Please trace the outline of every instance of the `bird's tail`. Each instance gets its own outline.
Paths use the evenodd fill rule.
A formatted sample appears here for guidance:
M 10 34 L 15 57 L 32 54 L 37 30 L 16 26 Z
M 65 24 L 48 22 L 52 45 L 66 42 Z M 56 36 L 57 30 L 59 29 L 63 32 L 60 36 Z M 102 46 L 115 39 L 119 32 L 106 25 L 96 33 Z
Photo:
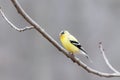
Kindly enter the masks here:
M 88 59 L 89 59 L 89 60 L 92 64 L 92 60 L 90 58 L 85 52 L 81 51 L 82 54 Z

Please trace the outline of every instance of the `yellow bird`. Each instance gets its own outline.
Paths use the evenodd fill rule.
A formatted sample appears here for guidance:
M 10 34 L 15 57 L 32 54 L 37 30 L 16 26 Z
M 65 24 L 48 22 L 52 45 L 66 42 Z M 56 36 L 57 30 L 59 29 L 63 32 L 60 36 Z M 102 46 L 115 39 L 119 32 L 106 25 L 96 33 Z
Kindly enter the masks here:
M 75 37 L 71 35 L 68 31 L 64 30 L 65 31 L 61 31 L 59 35 L 60 35 L 60 40 L 64 48 L 72 54 L 74 55 L 74 54 L 78 53 L 82 54 L 88 58 L 90 57 L 87 55 L 87 53 L 78 41 Z

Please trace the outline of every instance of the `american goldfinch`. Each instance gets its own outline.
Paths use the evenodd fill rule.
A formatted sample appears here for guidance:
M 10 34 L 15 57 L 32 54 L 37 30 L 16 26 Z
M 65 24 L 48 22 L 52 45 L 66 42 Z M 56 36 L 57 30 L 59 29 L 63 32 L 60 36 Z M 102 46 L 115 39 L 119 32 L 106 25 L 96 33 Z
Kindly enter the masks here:
M 68 31 L 64 30 L 65 31 L 61 31 L 59 35 L 60 36 L 60 40 L 64 48 L 72 54 L 75 55 L 73 54 L 78 53 L 82 54 L 88 58 L 90 57 L 87 55 L 87 53 L 78 41 L 75 37 L 71 35 Z

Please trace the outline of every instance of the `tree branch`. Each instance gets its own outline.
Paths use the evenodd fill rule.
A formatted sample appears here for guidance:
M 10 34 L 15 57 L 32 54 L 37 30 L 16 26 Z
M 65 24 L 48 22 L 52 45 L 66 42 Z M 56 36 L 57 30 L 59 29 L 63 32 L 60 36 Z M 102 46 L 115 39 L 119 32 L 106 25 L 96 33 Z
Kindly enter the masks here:
M 109 62 L 105 54 L 102 44 L 102 42 L 99 42 L 99 47 L 104 59 L 107 65 L 112 71 L 116 73 L 120 73 L 120 72 L 119 72 L 114 68 L 113 67 Z
M 79 64 L 77 65 L 83 68 L 90 73 L 103 77 L 120 77 L 120 73 L 117 72 L 113 73 L 108 73 L 100 72 L 96 70 L 91 68 L 85 64 L 77 58 L 76 57 L 71 55 L 72 54 L 68 54 L 68 52 L 55 41 L 49 34 L 45 32 L 43 28 L 35 22 L 32 18 L 27 15 L 27 13 L 25 13 L 25 12 L 20 5 L 17 0 L 11 0 L 11 1 L 20 15 L 32 26 L 36 29 L 34 30 L 36 30 L 41 34 L 42 34 L 44 38 L 45 38 L 53 45 L 66 56 L 71 59 L 74 63 Z M 100 49 L 101 51 L 103 50 L 101 49 Z
M 7 20 L 7 22 L 11 27 L 20 32 L 32 29 L 35 27 L 32 26 L 27 26 L 23 28 L 19 28 L 15 26 L 11 21 L 10 23 L 10 19 L 9 21 L 8 19 L 5 15 L 0 6 L 0 12 L 2 15 L 2 16 L 5 20 L 6 22 Z

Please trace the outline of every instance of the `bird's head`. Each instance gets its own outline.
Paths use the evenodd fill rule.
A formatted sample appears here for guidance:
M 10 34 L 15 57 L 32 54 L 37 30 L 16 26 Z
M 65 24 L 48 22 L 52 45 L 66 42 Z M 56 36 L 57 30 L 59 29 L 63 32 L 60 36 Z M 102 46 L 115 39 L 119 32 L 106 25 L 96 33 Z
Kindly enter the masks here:
M 61 31 L 59 35 L 61 36 L 65 35 L 69 35 L 69 32 L 66 30 L 62 30 L 64 31 Z
M 62 35 L 66 35 L 70 33 L 66 30 L 62 30 L 59 35 L 61 36 Z

